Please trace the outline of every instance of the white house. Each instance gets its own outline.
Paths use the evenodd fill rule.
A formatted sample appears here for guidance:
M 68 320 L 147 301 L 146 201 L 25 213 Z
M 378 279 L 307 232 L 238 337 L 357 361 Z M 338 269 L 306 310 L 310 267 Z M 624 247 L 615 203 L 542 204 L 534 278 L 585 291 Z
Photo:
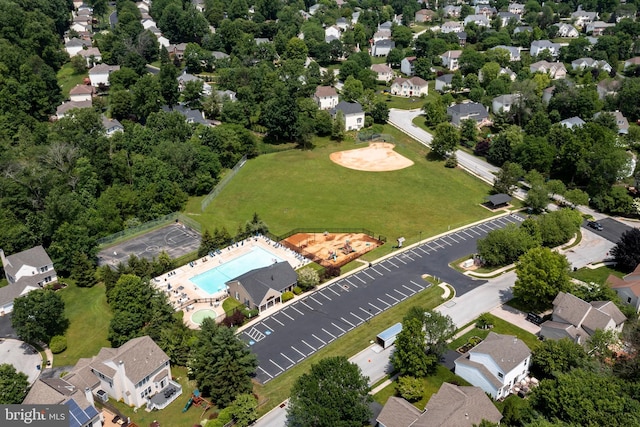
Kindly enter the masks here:
M 0 288 L 0 314 L 4 315 L 12 312 L 14 299 L 24 295 L 33 290 L 41 288 L 48 284 L 53 283 L 57 281 L 57 275 L 52 261 L 42 246 L 37 246 L 30 249 L 7 256 L 5 256 L 4 251 L 0 248 L 0 259 L 2 263 L 8 283 L 8 285 Z
M 569 129 L 578 128 L 583 126 L 587 123 L 579 117 L 575 116 L 563 120 L 559 122 L 559 124 Z
M 349 103 L 351 102 L 341 101 L 336 106 L 336 107 L 330 110 L 332 117 L 335 117 L 337 111 L 342 111 L 344 117 L 346 130 L 359 130 L 364 127 L 365 115 L 361 105 L 357 102 Z
M 440 76 L 435 79 L 435 89 L 440 92 L 444 92 L 450 90 L 451 88 L 451 84 L 454 74 L 445 74 Z
M 90 85 L 77 85 L 69 91 L 70 96 L 70 100 L 78 102 L 79 101 L 90 101 L 95 93 L 95 88 Z
M 99 49 L 95 47 L 91 47 L 82 50 L 81 49 L 77 55 L 81 56 L 86 61 L 87 67 L 91 67 L 98 63 L 102 61 L 101 53 Z
M 607 72 L 611 72 L 612 68 L 605 60 L 593 60 L 595 59 L 584 57 L 586 58 L 581 58 L 574 60 L 571 64 L 573 70 L 582 70 L 586 68 L 595 68 L 600 69 Z
M 395 48 L 395 41 L 388 39 L 383 39 L 375 42 L 374 43 L 371 50 L 371 56 L 378 57 L 383 56 L 387 56 L 391 50 Z
M 458 70 L 459 66 L 459 59 L 462 53 L 462 50 L 449 50 L 444 53 L 440 56 L 443 66 L 452 71 Z
M 530 72 L 533 73 L 539 72 L 544 73 L 548 73 L 552 79 L 561 79 L 566 77 L 567 71 L 563 63 L 559 62 L 538 61 L 530 65 Z
M 348 27 L 349 29 L 349 21 L 347 21 L 347 19 L 343 17 L 341 17 L 336 20 L 336 25 L 341 31 L 345 31 Z
M 636 309 L 636 312 L 640 312 L 640 263 L 634 271 L 624 276 L 622 279 L 613 275 L 609 275 L 606 282 L 611 288 L 615 290 L 623 303 L 630 305 Z
M 77 54 L 86 47 L 90 47 L 92 42 L 82 39 L 77 38 L 73 37 L 65 43 L 65 50 L 71 58 Z
M 522 16 L 524 12 L 525 8 L 525 4 L 515 3 L 510 3 L 507 10 L 512 13 L 518 15 Z
M 441 26 L 441 32 L 446 34 L 447 33 L 458 33 L 464 31 L 464 23 L 459 21 L 450 21 L 443 23 Z
M 469 15 L 464 19 L 464 23 L 465 27 L 471 23 L 475 23 L 477 26 L 482 27 L 486 27 L 486 28 L 490 27 L 490 21 L 488 17 L 486 15 L 482 14 L 476 14 L 472 15 Z
M 457 18 L 460 16 L 461 12 L 461 6 L 450 5 L 446 5 L 443 10 L 444 12 L 444 16 L 450 18 Z
M 491 332 L 482 342 L 468 352 L 455 360 L 455 374 L 464 379 L 471 384 L 482 389 L 494 399 L 499 399 L 507 396 L 512 393 L 512 388 L 528 375 L 531 357 L 531 351 L 521 340 L 514 336 L 498 334 Z
M 334 87 L 328 86 L 318 86 L 313 96 L 314 100 L 318 106 L 319 109 L 324 110 L 329 110 L 336 107 L 338 105 L 339 99 L 338 95 Z
M 574 26 L 567 23 L 559 23 L 558 28 L 557 37 L 570 38 L 574 38 L 579 37 L 579 33 L 578 31 Z
M 97 64 L 92 68 L 88 72 L 90 80 L 92 86 L 97 87 L 101 85 L 109 86 L 109 76 L 112 72 L 120 70 L 120 65 Z
M 500 20 L 501 24 L 502 27 L 506 27 L 509 23 L 513 21 L 516 22 L 520 22 L 520 15 L 515 14 L 511 12 L 498 12 L 497 15 Z
M 601 21 L 593 21 L 593 22 L 586 24 L 586 33 L 590 34 L 593 36 L 599 36 L 603 35 L 605 30 L 616 25 L 615 23 L 608 23 Z
M 152 19 L 143 19 L 141 22 L 142 25 L 145 30 L 149 29 L 152 27 L 157 27 L 157 26 L 156 22 Z
M 618 130 L 618 134 L 628 134 L 629 128 L 629 123 L 627 119 L 620 111 L 616 110 L 617 111 L 606 111 L 598 112 L 594 115 L 594 119 L 602 114 L 606 114 L 611 115 L 614 119 L 616 123 Z M 624 276 L 626 277 L 630 275 Z
M 499 45 L 490 49 L 490 50 L 497 49 L 501 49 L 505 50 L 509 52 L 509 58 L 510 62 L 514 62 L 522 60 L 521 59 L 521 53 L 519 48 L 514 46 Z
M 124 131 L 124 127 L 118 120 L 114 119 L 109 119 L 104 114 L 100 116 L 102 124 L 105 129 L 106 136 L 109 137 L 113 136 L 115 133 Z
M 375 42 L 386 39 L 391 39 L 391 30 L 389 29 L 379 29 L 374 33 L 372 38 L 374 42 Z
M 339 27 L 336 25 L 332 25 L 334 26 L 330 26 L 325 29 L 325 40 L 326 42 L 330 41 L 334 39 L 340 39 L 341 35 L 341 31 Z
M 492 109 L 493 113 L 497 113 L 501 111 L 505 112 L 509 112 L 512 106 L 517 103 L 520 96 L 517 94 L 505 94 L 507 95 L 502 95 L 495 97 L 492 101 Z
M 160 47 L 164 47 L 167 49 L 169 48 L 170 44 L 170 40 L 162 35 L 161 35 L 157 37 L 158 42 L 160 46 Z
M 179 91 L 182 92 L 186 88 L 186 84 L 191 81 L 199 81 L 203 83 L 203 87 L 202 92 L 205 96 L 211 95 L 212 91 L 212 87 L 206 82 L 202 79 L 186 72 L 186 69 L 182 74 L 177 77 L 179 87 Z
M 560 52 L 561 45 L 557 43 L 554 43 L 548 40 L 536 40 L 531 43 L 530 52 L 530 56 L 534 57 L 546 50 L 549 51 L 550 55 L 555 58 Z
M 393 82 L 390 89 L 391 94 L 398 96 L 403 96 L 408 97 L 415 96 L 428 95 L 428 82 L 419 77 L 415 76 L 410 78 L 396 78 Z
M 393 79 L 394 73 L 391 67 L 385 64 L 372 64 L 370 68 L 376 75 L 376 80 L 380 81 L 389 82 Z
M 403 73 L 408 76 L 413 76 L 415 73 L 415 62 L 417 58 L 415 56 L 411 56 L 403 59 L 402 59 L 400 68 L 402 73 Z
M 570 17 L 574 20 L 575 26 L 582 27 L 594 21 L 598 18 L 598 12 L 591 12 L 583 11 L 579 5 L 578 10 L 572 13 Z
M 584 344 L 588 337 L 594 334 L 596 330 L 610 330 L 616 332 L 621 332 L 626 318 L 612 301 L 594 301 L 589 303 L 571 294 L 560 292 L 553 301 L 553 310 L 552 319 L 542 323 L 540 335 L 546 339 L 559 339 L 567 337 L 580 344 Z

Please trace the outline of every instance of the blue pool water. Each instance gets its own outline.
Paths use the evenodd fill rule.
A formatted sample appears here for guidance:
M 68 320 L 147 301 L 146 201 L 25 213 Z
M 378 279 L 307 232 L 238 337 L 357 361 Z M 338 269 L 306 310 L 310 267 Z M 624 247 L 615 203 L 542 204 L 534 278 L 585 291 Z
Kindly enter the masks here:
M 282 259 L 266 250 L 256 246 L 252 248 L 250 252 L 232 260 L 191 278 L 190 281 L 201 289 L 209 294 L 213 294 L 226 290 L 225 283 L 249 271 L 268 266 L 274 263 L 283 261 Z M 218 263 L 218 257 L 209 258 L 210 262 Z

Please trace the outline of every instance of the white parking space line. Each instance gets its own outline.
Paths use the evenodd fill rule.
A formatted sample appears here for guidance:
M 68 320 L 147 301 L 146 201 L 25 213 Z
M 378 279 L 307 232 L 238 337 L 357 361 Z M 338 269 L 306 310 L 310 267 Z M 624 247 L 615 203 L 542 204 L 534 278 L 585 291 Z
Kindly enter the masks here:
M 345 317 L 341 317 L 340 319 L 351 326 L 353 329 L 355 326 L 355 325 L 345 319 L 343 318 Z
M 406 265 L 407 263 L 400 258 L 401 257 L 396 256 L 395 258 L 396 260 L 401 262 Z M 404 254 L 402 254 L 405 256 L 408 256 Z
M 359 307 L 361 311 L 362 310 L 366 315 L 368 319 L 369 318 L 373 316 L 373 315 L 370 310 L 369 308 L 369 311 L 368 311 L 361 307 Z
M 402 284 L 403 287 L 410 291 L 411 291 L 410 296 L 414 295 L 416 292 L 417 291 L 409 287 L 404 284 Z
M 295 304 L 291 305 L 290 308 L 291 308 L 297 312 L 302 315 L 304 315 L 304 313 L 299 310 L 295 307 Z
M 295 362 L 283 353 L 281 352 L 280 354 L 284 357 L 291 362 L 292 366 L 296 364 L 296 362 Z
M 331 291 L 338 296 L 342 296 L 340 294 L 333 289 L 333 287 L 327 287 L 329 288 L 325 288 Z
M 352 312 L 349 313 L 361 321 L 361 323 L 364 322 L 364 319 L 361 318 L 354 313 Z
M 363 269 L 362 273 L 369 277 L 370 279 L 374 280 L 374 277 L 370 275 L 365 271 Z
M 461 231 L 469 237 L 474 238 L 474 236 L 473 236 L 466 232 L 468 231 L 465 230 Z
M 475 228 L 476 227 L 468 229 L 470 231 L 474 233 L 479 236 L 480 235 L 482 235 L 476 231 Z
M 309 355 L 313 354 L 316 350 L 317 349 L 313 347 L 304 340 L 301 340 L 301 342 L 302 342 L 312 349 L 313 351 L 313 352 L 308 354 Z
M 273 376 L 266 371 L 264 369 L 259 366 L 258 365 L 258 369 L 259 369 L 263 372 L 268 376 L 269 376 L 270 379 L 273 379 Z
M 358 288 L 358 286 L 357 286 L 351 282 L 351 281 L 346 278 L 345 277 L 345 281 L 350 285 L 356 288 Z
M 341 331 L 343 332 L 341 333 L 346 333 L 346 331 L 339 326 L 332 322 L 332 325 Z
M 387 306 L 387 308 L 391 307 L 392 305 L 383 300 L 379 298 L 376 299 L 381 302 Z
M 385 295 L 397 302 L 398 302 L 400 301 L 387 293 L 385 293 Z
M 334 339 L 336 338 L 336 336 L 332 334 L 328 331 L 326 329 L 322 328 L 323 331 L 329 335 Z
M 316 299 L 311 295 L 308 297 L 317 303 L 322 306 L 323 304 Z
M 306 357 L 307 357 L 306 355 L 297 349 L 295 347 L 291 346 L 292 349 L 299 353 L 302 357 L 298 362 L 300 362 L 302 360 Z
M 284 324 L 277 319 L 274 317 L 276 316 L 272 316 L 268 319 L 266 320 L 273 320 L 275 321 L 282 326 L 284 326 Z
M 416 249 L 412 249 L 410 252 L 414 255 L 419 257 L 422 258 L 422 255 L 418 254 L 415 250 Z
M 290 316 L 283 310 L 279 312 L 283 314 L 291 320 L 294 320 L 294 318 Z
M 446 236 L 446 237 L 456 242 L 457 243 L 458 243 L 460 242 L 456 240 L 453 236 L 454 235 L 450 235 Z
M 443 239 L 445 238 L 442 238 L 438 240 L 440 241 L 448 245 L 448 246 L 452 246 L 452 244 L 445 240 Z
M 394 291 L 400 294 L 400 296 L 401 294 L 403 298 L 401 299 L 403 300 L 409 297 L 405 294 L 401 292 L 398 289 L 394 289 Z
M 307 307 L 310 311 L 314 311 L 314 309 L 310 306 L 303 300 L 300 301 L 300 302 Z
M 383 273 L 380 272 L 375 269 L 376 268 L 371 267 L 369 270 L 373 271 L 378 274 L 378 275 L 383 276 Z
M 389 259 L 385 261 L 389 262 L 391 265 L 392 265 L 397 268 L 399 268 L 398 265 L 395 264 Z
M 282 373 L 284 370 L 281 366 L 276 363 L 271 359 L 268 360 L 281 370 Z
M 428 255 L 429 253 L 429 252 L 423 249 L 422 246 L 420 246 L 416 248 L 418 249 L 424 253 Z
M 423 289 L 425 289 L 426 285 L 424 285 L 414 282 L 416 281 L 410 280 L 411 283 L 417 286 L 422 290 Z
M 313 334 L 311 335 L 323 344 L 323 346 L 326 345 L 326 342 L 317 337 L 315 334 Z M 320 346 L 319 348 L 321 348 Z
M 377 311 L 378 309 L 378 313 L 382 312 L 384 310 L 382 310 L 378 307 L 372 303 L 367 303 L 376 309 Z
M 318 293 L 318 294 L 324 297 L 330 301 L 332 301 L 332 299 L 325 295 L 323 294 L 325 293 L 319 292 Z
M 391 270 L 386 267 L 382 264 L 378 264 L 375 266 L 379 266 L 390 272 Z
M 361 282 L 366 284 L 366 281 L 360 278 L 359 276 L 355 275 L 353 276 L 351 277 L 353 277 L 361 281 Z
M 456 237 L 466 241 L 466 238 L 461 235 L 463 233 L 459 232 L 455 234 Z

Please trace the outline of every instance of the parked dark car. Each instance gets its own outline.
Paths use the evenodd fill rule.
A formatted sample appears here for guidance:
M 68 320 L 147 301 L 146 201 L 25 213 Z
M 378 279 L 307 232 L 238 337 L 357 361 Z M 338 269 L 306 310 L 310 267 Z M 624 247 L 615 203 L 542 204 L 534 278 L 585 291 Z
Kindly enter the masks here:
M 602 231 L 603 229 L 603 227 L 599 222 L 595 221 L 589 221 L 587 225 L 592 228 L 598 231 Z

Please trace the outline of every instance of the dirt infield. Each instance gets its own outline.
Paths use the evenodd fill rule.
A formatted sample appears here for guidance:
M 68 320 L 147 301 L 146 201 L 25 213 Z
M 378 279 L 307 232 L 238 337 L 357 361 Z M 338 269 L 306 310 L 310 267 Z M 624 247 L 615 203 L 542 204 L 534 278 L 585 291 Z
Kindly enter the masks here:
M 372 171 L 376 172 L 383 171 L 392 171 L 406 168 L 414 164 L 412 161 L 394 151 L 393 152 L 394 145 L 389 143 L 371 143 L 368 147 L 364 148 L 335 152 L 330 155 L 330 159 L 335 163 L 347 168 L 363 171 Z
M 363 233 L 299 233 L 289 237 L 282 242 L 287 246 L 308 257 L 310 256 L 316 262 L 327 267 L 334 266 L 338 267 L 347 263 L 369 251 L 374 249 L 383 243 Z

